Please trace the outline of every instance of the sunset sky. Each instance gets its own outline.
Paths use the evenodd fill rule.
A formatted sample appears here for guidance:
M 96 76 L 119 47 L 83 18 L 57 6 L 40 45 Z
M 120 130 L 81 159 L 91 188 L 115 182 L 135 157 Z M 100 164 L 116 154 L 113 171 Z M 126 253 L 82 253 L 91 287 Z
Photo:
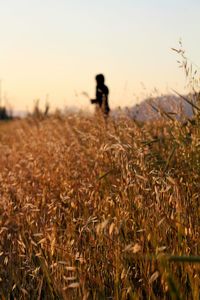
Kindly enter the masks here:
M 110 106 L 130 106 L 150 95 L 155 87 L 161 93 L 170 93 L 172 88 L 184 93 L 185 80 L 183 71 L 179 69 L 176 61 L 178 57 L 170 48 L 177 47 L 180 37 L 188 56 L 196 65 L 200 65 L 200 21 L 199 17 L 200 7 L 200 0 L 104 0 L 98 1 L 86 0 L 0 0 L 0 77 L 2 84 L 2 96 L 15 109 L 32 109 L 34 99 L 41 99 L 41 104 L 44 104 L 47 94 L 52 107 L 78 106 L 87 109 L 90 101 L 81 93 L 86 92 L 94 98 L 95 86 L 94 76 L 98 73 L 105 73 L 106 82 L 110 90 Z

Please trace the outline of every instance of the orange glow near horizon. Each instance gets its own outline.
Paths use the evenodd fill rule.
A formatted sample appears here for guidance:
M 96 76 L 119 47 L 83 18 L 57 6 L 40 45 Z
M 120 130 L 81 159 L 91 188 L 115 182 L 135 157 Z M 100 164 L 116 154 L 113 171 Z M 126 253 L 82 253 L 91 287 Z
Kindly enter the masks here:
M 9 104 L 14 109 L 31 110 L 35 99 L 40 99 L 42 106 L 48 98 L 52 108 L 63 108 L 67 106 L 77 106 L 83 109 L 89 109 L 89 102 L 82 92 L 86 92 L 90 97 L 94 97 L 95 87 L 95 82 L 94 78 L 97 73 L 104 73 L 110 92 L 110 107 L 131 106 L 152 95 L 171 93 L 171 89 L 176 89 L 180 92 L 185 92 L 185 83 L 184 72 L 178 68 L 176 61 L 177 57 L 169 48 L 178 46 L 178 39 L 182 37 L 190 57 L 198 64 L 200 45 L 200 41 L 194 41 L 194 37 L 198 35 L 197 13 L 200 5 L 194 1 L 182 1 L 181 6 L 170 0 L 168 4 L 162 4 L 157 0 L 151 4 L 146 0 L 140 2 L 127 0 L 123 4 L 119 1 L 110 0 L 109 3 L 104 0 L 100 3 L 94 3 L 90 0 L 86 0 L 84 3 L 79 0 L 70 3 L 66 1 L 44 0 L 43 2 L 30 0 L 28 4 L 25 0 L 8 0 L 0 5 L 0 16 L 2 24 L 0 31 L 1 42 L 0 57 L 0 78 L 2 82 L 2 97 L 5 104 Z M 191 20 L 186 27 L 185 21 L 186 17 Z

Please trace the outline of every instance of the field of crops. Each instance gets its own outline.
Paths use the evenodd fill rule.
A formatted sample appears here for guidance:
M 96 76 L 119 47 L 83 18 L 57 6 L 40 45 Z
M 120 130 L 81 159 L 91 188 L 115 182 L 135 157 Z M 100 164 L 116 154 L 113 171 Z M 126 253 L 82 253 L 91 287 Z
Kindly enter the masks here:
M 123 116 L 105 121 L 101 116 L 86 116 L 80 114 L 63 116 L 59 114 L 41 119 L 29 118 L 22 120 L 15 120 L 0 124 L 0 277 L 0 299 L 103 299 L 191 299 L 198 300 L 200 296 L 200 201 L 200 128 L 198 120 L 195 124 L 188 123 L 184 125 L 169 119 L 143 124 L 138 123 Z

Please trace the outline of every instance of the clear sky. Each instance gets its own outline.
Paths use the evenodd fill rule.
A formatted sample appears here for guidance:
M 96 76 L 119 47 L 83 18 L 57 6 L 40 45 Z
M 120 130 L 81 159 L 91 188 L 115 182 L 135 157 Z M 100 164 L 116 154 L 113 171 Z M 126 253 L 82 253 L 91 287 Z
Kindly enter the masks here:
M 178 46 L 178 42 L 181 37 L 188 55 L 196 64 L 200 66 L 200 21 L 199 17 L 200 7 L 200 0 L 194 0 L 81 0 L 0 0 L 0 79 L 2 79 L 2 94 L 15 109 L 31 109 L 33 105 L 33 100 L 39 98 L 44 104 L 47 93 L 53 107 L 63 107 L 67 105 L 77 105 L 83 108 L 88 108 L 89 100 L 81 94 L 86 91 L 90 97 L 94 97 L 95 87 L 95 82 L 94 78 L 97 73 L 104 73 L 106 82 L 110 89 L 110 107 L 132 105 L 148 96 L 155 87 L 162 93 L 170 92 L 172 87 L 182 92 L 185 84 L 183 71 L 179 69 L 176 61 L 177 57 L 169 48 Z

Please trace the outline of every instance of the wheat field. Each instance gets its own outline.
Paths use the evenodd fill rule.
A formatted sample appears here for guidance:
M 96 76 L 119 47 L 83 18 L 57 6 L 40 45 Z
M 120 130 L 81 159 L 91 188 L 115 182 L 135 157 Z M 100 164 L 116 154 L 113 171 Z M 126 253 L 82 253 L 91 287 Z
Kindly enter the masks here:
M 200 299 L 200 213 L 199 199 L 200 179 L 200 129 L 198 121 L 194 124 L 184 124 L 168 119 L 142 124 L 123 116 L 105 121 L 101 116 L 89 116 L 79 113 L 64 116 L 59 114 L 40 119 L 31 117 L 21 120 L 15 120 L 0 124 L 0 237 L 0 293 L 1 299 L 125 299 Z

